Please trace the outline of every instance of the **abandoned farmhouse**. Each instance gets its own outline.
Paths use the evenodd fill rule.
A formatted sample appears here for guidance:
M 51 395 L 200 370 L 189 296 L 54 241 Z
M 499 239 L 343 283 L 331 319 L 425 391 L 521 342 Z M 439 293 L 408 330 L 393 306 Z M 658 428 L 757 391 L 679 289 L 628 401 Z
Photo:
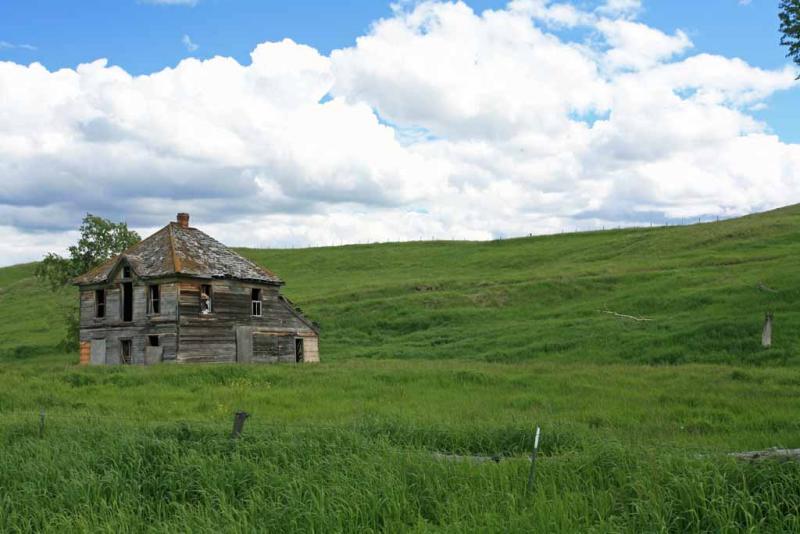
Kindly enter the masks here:
M 189 214 L 179 213 L 176 220 L 111 260 L 74 279 L 80 294 L 80 356 L 82 364 L 150 364 L 162 362 L 319 362 L 318 327 L 301 314 L 280 292 L 283 282 L 273 273 L 256 265 L 196 228 L 189 227 Z

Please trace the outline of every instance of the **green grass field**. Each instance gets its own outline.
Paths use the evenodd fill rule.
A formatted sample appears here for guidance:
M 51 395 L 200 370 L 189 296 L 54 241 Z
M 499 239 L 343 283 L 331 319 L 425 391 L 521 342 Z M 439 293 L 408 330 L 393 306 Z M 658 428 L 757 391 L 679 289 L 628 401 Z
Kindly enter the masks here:
M 47 291 L 32 276 L 34 264 L 0 269 L 0 531 L 169 532 L 181 531 L 424 532 L 795 532 L 800 530 L 800 465 L 792 462 L 740 462 L 726 452 L 800 445 L 800 320 L 797 260 L 800 255 L 800 206 L 738 219 L 683 227 L 609 231 L 479 243 L 423 242 L 292 250 L 243 250 L 244 254 L 278 272 L 287 283 L 285 293 L 321 326 L 322 364 L 302 366 L 156 366 L 144 368 L 81 368 L 76 356 L 59 350 L 65 308 L 77 296 L 73 290 Z M 534 425 L 542 426 L 542 447 L 533 494 L 525 495 Z M 765 311 L 776 314 L 773 347 L 761 349 L 760 332 Z M 236 443 L 229 439 L 233 413 L 239 409 L 252 414 Z M 502 457 L 500 463 L 444 458 L 436 453 Z M 635 322 L 604 311 L 652 319 Z M 39 412 L 45 410 L 44 434 L 40 436 Z

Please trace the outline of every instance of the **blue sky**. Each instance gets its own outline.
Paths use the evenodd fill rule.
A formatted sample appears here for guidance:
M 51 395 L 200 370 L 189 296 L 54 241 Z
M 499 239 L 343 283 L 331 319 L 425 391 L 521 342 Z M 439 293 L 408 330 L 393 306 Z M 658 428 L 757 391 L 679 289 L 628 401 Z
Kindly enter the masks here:
M 194 223 L 230 245 L 287 247 L 430 238 L 480 239 L 736 216 L 800 201 L 800 83 L 778 40 L 777 0 L 473 0 L 466 3 L 402 0 L 398 7 L 382 1 L 130 0 L 42 1 L 0 0 L 0 265 L 37 259 L 49 251 L 64 252 L 86 212 L 125 221 L 145 235 L 173 218 L 176 211 L 190 212 Z
M 4 0 L 0 5 L 0 41 L 14 45 L 29 45 L 36 48 L 0 46 L 0 58 L 22 63 L 40 62 L 50 69 L 75 66 L 102 57 L 134 74 L 145 74 L 172 67 L 187 56 L 206 58 L 216 55 L 231 56 L 247 64 L 250 52 L 258 43 L 288 38 L 314 47 L 326 54 L 334 49 L 352 46 L 359 35 L 364 35 L 374 20 L 391 15 L 390 3 L 377 0 L 346 0 L 334 2 L 323 0 L 199 0 L 194 4 L 161 4 L 136 0 L 83 0 L 79 3 L 57 0 Z M 752 65 L 767 68 L 778 68 L 786 63 L 785 50 L 778 45 L 777 0 L 655 0 L 646 3 L 639 20 L 667 32 L 683 28 L 695 45 L 695 51 L 742 58 Z M 800 90 L 775 94 L 766 103 L 768 107 L 754 115 L 765 121 L 786 141 L 800 142 Z M 504 7 L 507 2 L 499 0 L 472 0 L 465 2 L 477 11 Z M 186 34 L 198 48 L 191 53 L 182 40 Z

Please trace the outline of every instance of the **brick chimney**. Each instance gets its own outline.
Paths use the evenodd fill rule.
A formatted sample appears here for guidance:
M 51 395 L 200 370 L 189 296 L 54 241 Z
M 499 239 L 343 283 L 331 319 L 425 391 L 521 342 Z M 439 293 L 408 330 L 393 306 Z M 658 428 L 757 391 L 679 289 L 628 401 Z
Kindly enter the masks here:
M 182 212 L 177 214 L 177 219 L 176 219 L 179 226 L 183 228 L 188 228 L 190 215 L 187 213 Z

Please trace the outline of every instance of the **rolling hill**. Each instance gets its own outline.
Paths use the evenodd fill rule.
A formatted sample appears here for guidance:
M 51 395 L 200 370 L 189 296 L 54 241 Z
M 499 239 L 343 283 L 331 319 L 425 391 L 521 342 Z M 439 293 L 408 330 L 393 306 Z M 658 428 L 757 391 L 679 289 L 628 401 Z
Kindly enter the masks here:
M 686 226 L 604 231 L 482 242 L 413 242 L 287 250 L 239 249 L 245 256 L 278 272 L 287 283 L 286 294 L 322 326 L 323 358 L 331 360 L 354 357 L 389 358 L 471 359 L 504 362 L 535 360 L 666 363 L 703 362 L 723 363 L 784 364 L 800 362 L 800 286 L 796 266 L 800 251 L 800 206 L 789 207 L 727 221 Z M 52 352 L 62 335 L 65 308 L 75 297 L 73 289 L 52 292 L 33 278 L 34 263 L 0 269 L 0 354 L 7 358 Z M 760 349 L 760 332 L 765 311 L 775 312 L 775 333 L 771 350 Z M 638 322 L 612 313 L 652 319 Z

